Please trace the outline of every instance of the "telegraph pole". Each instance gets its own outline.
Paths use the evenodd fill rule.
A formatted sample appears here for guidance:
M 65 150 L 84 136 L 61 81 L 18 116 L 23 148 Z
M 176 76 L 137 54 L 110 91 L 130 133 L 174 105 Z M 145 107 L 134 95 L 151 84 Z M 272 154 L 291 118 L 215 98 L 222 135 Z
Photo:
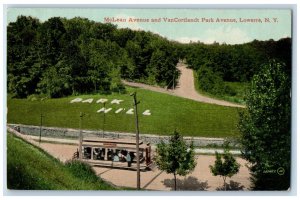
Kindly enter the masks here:
M 79 160 L 82 160 L 82 142 L 83 138 L 82 133 L 82 122 L 84 114 L 85 113 L 80 112 L 80 122 L 79 127 L 80 125 L 79 141 Z
M 173 74 L 173 90 L 174 92 L 175 84 L 174 80 L 175 78 L 175 71 Z
M 134 92 L 129 95 L 132 96 L 133 96 L 134 105 L 135 115 L 136 131 L 136 150 L 137 166 L 137 190 L 140 190 L 140 161 L 139 144 L 139 132 L 138 119 L 137 104 L 141 103 L 139 102 L 137 102 L 136 97 L 136 92 Z
M 39 142 L 40 145 L 41 141 L 42 130 L 43 122 L 43 116 L 44 118 L 43 114 L 42 105 L 43 107 L 42 102 L 45 98 L 46 99 L 48 98 L 46 97 L 44 98 L 43 97 L 40 101 L 40 127 Z
M 40 117 L 40 130 L 39 141 L 39 145 L 41 142 L 42 128 L 43 122 L 43 115 L 41 112 Z
M 105 108 L 106 102 L 103 102 L 104 111 L 103 112 L 103 121 L 102 132 L 102 136 L 104 139 L 104 135 L 105 123 Z

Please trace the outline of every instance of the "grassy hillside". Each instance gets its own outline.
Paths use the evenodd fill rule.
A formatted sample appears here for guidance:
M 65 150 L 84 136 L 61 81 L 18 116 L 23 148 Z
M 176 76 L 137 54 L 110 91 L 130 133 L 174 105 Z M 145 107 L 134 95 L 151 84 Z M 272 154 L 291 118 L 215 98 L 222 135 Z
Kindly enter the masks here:
M 185 136 L 227 137 L 233 137 L 239 134 L 236 126 L 238 121 L 238 109 L 234 108 L 202 103 L 178 97 L 136 88 L 127 87 L 128 94 L 96 95 L 89 95 L 73 96 L 65 98 L 53 99 L 48 99 L 41 102 L 37 100 L 33 101 L 25 99 L 8 99 L 8 123 L 16 123 L 36 125 L 40 125 L 40 114 L 42 110 L 44 116 L 43 124 L 47 126 L 79 128 L 79 118 L 80 112 L 86 113 L 83 119 L 83 129 L 89 129 L 102 130 L 103 122 L 103 114 L 96 111 L 103 107 L 102 103 L 97 104 L 96 101 L 101 98 L 105 98 L 109 99 L 106 108 L 112 107 L 114 109 L 106 114 L 105 130 L 135 132 L 135 120 L 134 115 L 125 114 L 128 108 L 133 108 L 133 99 L 129 94 L 135 90 L 137 93 L 137 97 L 140 102 L 138 106 L 140 133 L 167 135 L 171 134 L 175 129 Z M 93 103 L 70 103 L 70 101 L 78 97 L 85 99 L 94 98 Z M 114 99 L 120 99 L 125 100 L 118 105 L 109 103 Z M 151 115 L 147 116 L 141 115 L 146 109 L 150 109 Z M 119 108 L 126 108 L 126 110 L 116 115 L 115 111 Z
M 7 136 L 7 184 L 9 189 L 38 190 L 114 190 L 118 189 L 109 185 L 97 177 L 91 167 L 88 166 L 79 162 L 71 162 L 65 165 L 52 157 L 43 151 L 8 133 Z

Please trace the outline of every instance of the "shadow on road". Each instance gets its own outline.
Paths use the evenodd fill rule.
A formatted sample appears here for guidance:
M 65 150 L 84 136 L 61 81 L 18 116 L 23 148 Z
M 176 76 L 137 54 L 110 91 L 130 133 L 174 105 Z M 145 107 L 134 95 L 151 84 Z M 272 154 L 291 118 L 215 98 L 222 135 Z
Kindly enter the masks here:
M 106 170 L 96 175 L 99 176 L 100 176 L 105 173 L 112 170 L 112 168 L 107 170 Z
M 145 185 L 143 188 L 143 189 L 147 189 L 145 188 L 148 187 L 157 177 L 161 175 L 163 171 L 162 171 L 159 173 L 154 177 L 146 184 Z
M 203 182 L 199 182 L 197 178 L 190 176 L 181 180 L 182 179 L 177 179 L 177 190 L 193 191 L 200 190 L 204 191 L 208 189 L 209 187 L 207 181 Z M 167 187 L 171 187 L 173 191 L 174 189 L 174 179 L 165 179 L 163 182 L 162 180 L 163 184 Z
M 231 180 L 228 185 L 228 183 L 226 183 L 226 191 L 231 191 L 244 190 L 245 186 L 241 185 L 241 183 L 237 182 Z M 224 186 L 221 186 L 216 189 L 216 190 L 220 191 L 224 191 Z

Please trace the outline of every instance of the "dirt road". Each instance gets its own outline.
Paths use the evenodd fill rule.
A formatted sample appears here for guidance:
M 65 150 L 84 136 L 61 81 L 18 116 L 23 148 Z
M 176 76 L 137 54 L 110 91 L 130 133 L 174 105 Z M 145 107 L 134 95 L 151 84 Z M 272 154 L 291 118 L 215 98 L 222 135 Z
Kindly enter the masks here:
M 177 87 L 173 90 L 168 90 L 164 88 L 153 86 L 148 85 L 140 83 L 130 82 L 123 80 L 123 83 L 130 86 L 137 87 L 141 88 L 158 92 L 164 93 L 181 97 L 194 100 L 197 101 L 211 104 L 215 104 L 224 106 L 235 107 L 240 107 L 244 108 L 245 106 L 221 100 L 219 100 L 202 95 L 197 92 L 195 88 L 194 82 L 193 71 L 192 69 L 188 69 L 185 64 L 184 64 L 180 62 L 177 65 L 177 69 L 179 70 L 181 75 L 180 76 Z
M 185 177 L 178 177 L 177 186 L 178 184 L 178 190 L 187 190 L 210 191 L 214 191 L 222 189 L 223 181 L 221 177 L 212 175 L 210 171 L 209 165 L 214 165 L 215 157 L 211 155 L 197 155 L 197 165 L 193 172 Z M 78 146 L 76 141 L 70 142 L 66 142 L 68 141 L 63 139 L 60 141 L 68 143 L 62 144 L 58 143 L 53 143 L 54 139 L 49 141 L 50 143 L 43 141 L 39 144 L 37 136 L 24 135 L 9 129 L 9 131 L 26 140 L 30 143 L 43 149 L 51 155 L 63 162 L 65 162 L 72 159 L 73 153 L 77 151 Z M 174 179 L 173 175 L 163 172 L 156 168 L 151 171 L 141 172 L 141 189 L 151 190 L 168 191 L 174 189 Z M 97 175 L 106 181 L 118 186 L 136 188 L 136 171 L 132 171 L 119 169 L 115 169 L 100 167 L 93 167 Z M 248 190 L 250 186 L 249 173 L 248 169 L 245 165 L 246 161 L 238 157 L 237 160 L 241 165 L 240 172 L 227 180 L 230 190 Z M 56 138 L 56 142 L 60 140 Z
M 214 165 L 215 157 L 211 155 L 197 155 L 197 165 L 193 172 L 185 177 L 179 176 L 177 182 L 178 186 L 178 190 L 212 191 L 214 191 L 222 189 L 223 181 L 221 177 L 212 175 L 210 171 L 209 165 Z M 168 191 L 174 189 L 174 175 L 163 172 L 156 168 L 151 171 L 141 172 L 141 189 L 151 190 Z M 118 169 L 114 169 L 102 167 L 93 167 L 97 175 L 106 181 L 118 186 L 136 188 L 136 171 Z M 64 162 L 71 159 L 73 154 L 77 149 L 78 145 L 71 145 L 47 143 L 41 143 L 40 147 L 47 151 L 48 153 Z M 228 183 L 231 190 L 246 190 L 250 187 L 249 172 L 245 165 L 246 161 L 238 157 L 237 160 L 241 165 L 240 172 L 227 180 Z

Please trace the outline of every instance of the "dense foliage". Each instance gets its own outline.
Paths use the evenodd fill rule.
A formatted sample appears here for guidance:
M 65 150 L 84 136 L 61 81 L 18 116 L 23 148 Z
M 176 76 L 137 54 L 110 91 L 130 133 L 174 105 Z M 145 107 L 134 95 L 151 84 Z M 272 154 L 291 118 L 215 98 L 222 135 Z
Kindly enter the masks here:
M 169 40 L 151 32 L 139 31 L 134 31 L 130 29 L 119 29 L 114 25 L 105 23 L 105 24 L 78 17 L 70 19 L 54 17 L 42 22 L 35 18 L 23 16 L 19 16 L 16 22 L 10 22 L 7 28 L 8 64 L 8 93 L 16 97 L 23 98 L 33 94 L 42 94 L 51 97 L 59 97 L 74 94 L 124 92 L 125 89 L 120 79 L 131 80 L 171 88 L 173 80 L 177 78 L 179 74 L 176 65 L 179 59 L 184 59 L 190 67 L 197 72 L 198 85 L 200 90 L 216 95 L 235 95 L 235 91 L 229 86 L 224 86 L 224 81 L 237 82 L 248 82 L 259 70 L 260 66 L 275 58 L 285 63 L 286 71 L 290 74 L 291 64 L 291 38 L 285 38 L 278 41 L 254 41 L 249 43 L 234 45 L 220 44 L 216 43 L 209 45 L 201 43 L 182 44 Z M 201 74 L 206 73 L 208 77 Z
M 124 92 L 125 89 L 120 78 L 169 87 L 174 77 L 178 77 L 178 72 L 176 68 L 176 64 L 180 58 L 185 59 L 189 66 L 197 71 L 200 90 L 214 94 L 225 94 L 234 95 L 234 91 L 228 86 L 224 86 L 223 81 L 235 81 L 242 82 L 249 81 L 262 64 L 273 58 L 278 59 L 286 64 L 286 69 L 290 74 L 291 58 L 291 39 L 287 38 L 276 41 L 271 40 L 263 42 L 257 41 L 240 45 L 228 45 L 215 43 L 211 45 L 200 43 L 193 43 L 185 45 L 170 41 L 150 32 L 140 31 L 135 31 L 128 29 L 117 29 L 116 25 L 99 23 L 83 18 L 68 19 L 57 17 L 53 17 L 42 23 L 37 19 L 31 17 L 19 16 L 16 21 L 9 24 L 7 28 L 8 54 L 8 92 L 14 96 L 23 98 L 33 94 L 45 94 L 51 97 L 59 97 L 74 94 L 100 92 L 104 93 L 115 92 Z M 208 73 L 208 77 L 200 73 Z
M 231 96 L 235 95 L 236 93 L 231 87 L 225 84 L 218 72 L 213 72 L 212 69 L 204 65 L 205 66 L 201 66 L 197 72 L 198 86 L 199 84 L 200 89 L 211 94 L 216 95 L 221 95 L 228 94 Z
M 200 42 L 183 45 L 180 56 L 185 59 L 190 68 L 194 69 L 197 73 L 197 78 L 199 82 L 199 89 L 212 94 L 219 95 L 227 94 L 228 95 L 234 95 L 232 88 L 224 86 L 224 81 L 233 82 L 249 82 L 255 74 L 259 72 L 261 66 L 269 62 L 269 60 L 275 59 L 286 64 L 284 69 L 289 75 L 291 72 L 291 38 L 284 38 L 277 41 L 272 40 L 264 41 L 259 41 L 255 40 L 249 43 L 234 45 L 220 44 L 216 43 L 209 45 L 201 43 Z M 207 76 L 201 74 L 206 72 Z
M 74 94 L 90 93 L 97 92 L 108 93 L 113 91 L 118 92 L 124 92 L 124 87 L 121 81 L 121 78 L 163 86 L 167 86 L 168 83 L 173 80 L 173 76 L 176 71 L 176 66 L 178 59 L 175 43 L 150 32 L 140 31 L 133 31 L 129 29 L 117 29 L 116 25 L 99 23 L 83 18 L 78 18 L 68 19 L 57 17 L 53 17 L 42 23 L 37 19 L 31 17 L 19 16 L 16 21 L 9 24 L 7 28 L 8 64 L 8 92 L 14 96 L 23 98 L 33 94 L 44 94 L 51 97 L 59 97 Z
M 251 163 L 250 168 L 252 175 L 253 188 L 257 190 L 287 190 L 290 186 L 291 142 L 291 80 L 285 69 L 285 64 L 273 61 L 262 67 L 260 73 L 254 76 L 251 88 L 246 100 L 247 108 L 245 112 L 241 114 L 239 128 L 242 134 L 241 142 L 243 147 L 243 157 Z
M 193 143 L 189 145 L 184 141 L 182 136 L 177 132 L 175 131 L 174 133 L 169 140 L 167 144 L 162 141 L 157 145 L 156 154 L 155 159 L 154 157 L 155 162 L 160 170 L 167 172 L 165 173 L 170 173 L 174 175 L 175 190 L 177 189 L 176 178 L 177 174 L 178 175 L 184 176 L 193 171 L 196 165 L 195 154 L 194 150 Z

